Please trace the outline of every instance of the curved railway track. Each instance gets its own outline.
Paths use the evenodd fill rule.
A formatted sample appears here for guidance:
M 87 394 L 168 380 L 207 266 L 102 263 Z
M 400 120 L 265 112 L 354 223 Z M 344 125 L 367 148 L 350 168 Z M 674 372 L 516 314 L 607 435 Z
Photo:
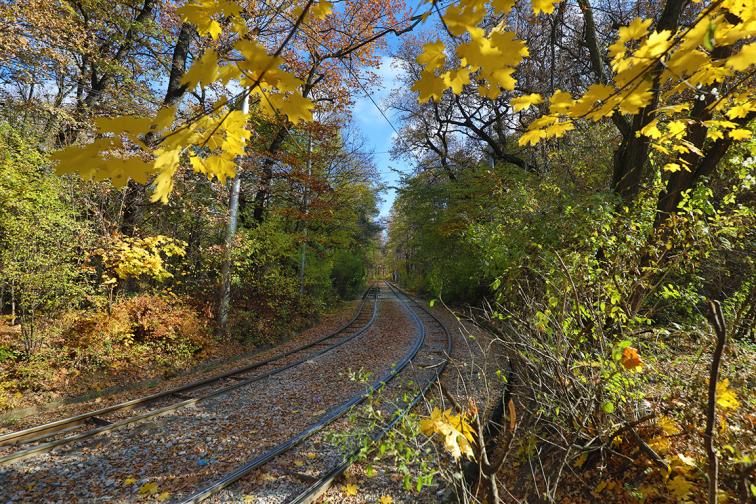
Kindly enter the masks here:
M 413 344 L 406 354 L 388 371 L 374 381 L 360 393 L 333 408 L 316 422 L 285 441 L 257 456 L 182 500 L 182 504 L 198 503 L 218 493 L 265 464 L 296 446 L 344 415 L 402 373 L 404 369 L 411 365 L 432 369 L 432 376 L 423 383 L 415 395 L 391 414 L 391 420 L 383 427 L 370 435 L 373 440 L 379 440 L 408 412 L 417 404 L 443 371 L 446 365 L 453 346 L 450 335 L 442 323 L 429 311 L 405 293 L 390 283 L 386 283 L 396 297 L 406 308 L 416 325 L 417 333 Z M 291 503 L 310 503 L 326 491 L 335 478 L 348 468 L 356 452 L 346 455 L 340 464 L 328 470 L 303 490 L 284 502 Z
M 181 386 L 95 410 L 0 436 L 0 447 L 5 446 L 33 445 L 0 456 L 0 465 L 20 460 L 28 456 L 49 451 L 60 446 L 115 430 L 126 425 L 169 413 L 270 377 L 331 351 L 364 333 L 372 326 L 377 316 L 378 304 L 377 288 L 371 287 L 365 293 L 352 319 L 335 331 L 304 345 L 261 361 Z M 137 408 L 143 408 L 167 400 L 167 405 L 160 406 L 135 415 L 117 418 L 124 413 Z M 186 393 L 214 387 L 219 387 L 194 397 L 187 397 Z M 252 376 L 246 374 L 256 370 Z M 48 440 L 58 436 L 64 436 L 52 440 Z
M 452 350 L 452 337 L 441 321 L 430 311 L 398 287 L 386 281 L 391 288 L 400 293 L 415 306 L 420 310 L 420 316 L 422 323 L 427 324 L 427 331 L 430 335 L 442 337 L 446 342 L 443 357 L 437 362 L 427 362 L 423 364 L 426 369 L 434 369 L 432 376 L 422 384 L 416 394 L 390 414 L 391 420 L 383 427 L 370 434 L 371 441 L 377 442 L 384 436 L 409 412 L 417 405 L 440 376 L 447 366 Z M 342 462 L 324 473 L 315 481 L 291 499 L 287 500 L 287 504 L 310 504 L 326 492 L 336 478 L 347 470 L 359 451 L 359 447 L 344 457 Z M 438 355 L 438 348 L 433 351 Z
M 117 404 L 79 415 L 0 436 L 0 445 L 37 444 L 0 457 L 0 464 L 14 461 L 89 437 L 108 432 L 123 426 L 167 413 L 231 391 L 316 359 L 368 331 L 377 318 L 380 289 L 371 288 L 365 294 L 352 320 L 331 334 L 267 360 L 251 364 L 225 373 L 148 396 Z M 383 363 L 383 373 L 371 383 L 350 396 L 344 396 L 310 424 L 303 424 L 285 438 L 237 466 L 231 465 L 199 488 L 191 486 L 172 498 L 184 503 L 196 503 L 215 495 L 225 502 L 218 492 L 234 490 L 230 487 L 249 474 L 297 447 L 330 424 L 339 419 L 380 389 L 388 386 L 409 387 L 402 400 L 392 406 L 386 424 L 373 429 L 369 434 L 370 439 L 379 440 L 417 404 L 443 371 L 452 349 L 451 337 L 441 322 L 428 310 L 397 287 L 386 282 L 387 289 L 382 290 L 396 300 L 415 328 L 415 334 L 406 331 L 407 351 L 400 345 L 394 355 L 394 364 Z M 286 503 L 310 503 L 325 492 L 337 476 L 349 467 L 356 452 L 336 455 L 324 472 L 289 491 Z M 104 414 L 114 416 L 144 406 L 152 406 L 147 411 L 109 422 L 103 419 Z M 199 390 L 203 393 L 195 397 L 185 398 L 184 393 Z M 159 406 L 160 401 L 177 399 L 181 401 Z M 401 375 L 400 383 L 388 384 Z M 349 355 L 355 347 L 342 349 Z M 76 432 L 93 424 L 95 428 Z M 210 391 L 202 390 L 213 386 L 220 387 Z M 334 466 L 333 460 L 341 461 Z

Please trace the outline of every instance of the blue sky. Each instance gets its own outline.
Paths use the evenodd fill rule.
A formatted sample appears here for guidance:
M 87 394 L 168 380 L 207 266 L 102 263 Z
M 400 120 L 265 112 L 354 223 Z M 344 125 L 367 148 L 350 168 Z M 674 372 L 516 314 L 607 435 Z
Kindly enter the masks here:
M 388 152 L 391 147 L 392 139 L 395 133 L 391 126 L 367 96 L 359 90 L 353 111 L 352 127 L 358 131 L 366 140 L 366 148 L 373 151 L 375 162 L 384 184 L 388 186 L 397 186 L 399 176 L 392 168 L 403 173 L 410 173 L 413 167 L 404 160 L 392 161 Z M 397 81 L 398 69 L 393 67 L 391 63 L 390 51 L 398 47 L 400 42 L 399 37 L 389 33 L 387 40 L 389 50 L 384 53 L 381 66 L 377 72 L 379 76 L 379 85 L 368 89 L 374 101 L 384 112 L 394 126 L 399 129 L 401 125 L 399 120 L 391 110 L 387 110 L 385 101 L 392 89 L 398 87 Z M 381 195 L 383 200 L 380 206 L 381 217 L 387 217 L 395 197 L 395 192 L 390 189 Z M 424 0 L 410 0 L 405 3 L 413 14 L 427 9 L 428 5 Z M 414 29 L 418 31 L 424 29 L 422 24 Z
M 391 148 L 392 140 L 396 134 L 387 120 L 383 117 L 378 109 L 362 91 L 357 97 L 353 111 L 352 127 L 359 132 L 366 142 L 365 147 L 374 153 L 374 159 L 384 185 L 395 186 L 398 182 L 398 174 L 392 171 L 391 168 L 399 170 L 405 173 L 409 173 L 412 167 L 403 160 L 391 160 L 388 152 Z M 383 56 L 381 66 L 378 71 L 380 87 L 367 88 L 373 99 L 397 129 L 401 128 L 400 123 L 393 111 L 387 109 L 385 101 L 392 89 L 397 87 L 396 77 L 398 70 L 392 67 L 390 56 Z M 381 217 L 387 216 L 393 202 L 395 195 L 393 190 L 389 189 L 381 195 L 383 201 L 380 206 Z

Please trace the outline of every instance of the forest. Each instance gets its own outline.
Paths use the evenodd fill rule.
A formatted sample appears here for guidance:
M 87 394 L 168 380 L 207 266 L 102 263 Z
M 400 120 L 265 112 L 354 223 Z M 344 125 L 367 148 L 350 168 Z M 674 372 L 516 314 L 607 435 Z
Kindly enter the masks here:
M 374 496 L 351 474 L 321 502 L 545 502 L 748 502 L 756 498 L 756 332 L 756 5 L 753 0 L 290 0 L 0 0 L 0 414 L 38 414 L 68 401 L 188 375 L 205 365 L 279 347 L 357 307 L 350 324 L 361 320 L 372 296 L 380 340 L 371 358 L 385 360 L 374 368 L 357 351 L 337 364 L 346 382 L 369 384 L 384 368 L 402 370 L 398 345 L 415 322 L 429 341 L 441 330 L 450 335 L 446 360 L 418 393 L 420 378 L 402 382 L 404 399 L 388 414 L 389 377 L 359 400 L 365 409 L 350 416 L 353 434 L 368 420 L 362 446 L 349 461 L 368 468 L 387 467 Z M 376 152 L 375 133 L 356 128 L 355 105 L 366 102 L 392 130 L 388 166 Z M 116 502 L 181 499 L 179 488 L 134 477 L 135 493 Z M 328 443 L 353 449 L 342 433 L 329 433 Z M 220 493 L 217 502 L 268 502 Z M 40 499 L 0 493 L 9 503 Z M 320 453 L 311 448 L 290 469 Z M 8 476 L 0 448 L 0 484 Z

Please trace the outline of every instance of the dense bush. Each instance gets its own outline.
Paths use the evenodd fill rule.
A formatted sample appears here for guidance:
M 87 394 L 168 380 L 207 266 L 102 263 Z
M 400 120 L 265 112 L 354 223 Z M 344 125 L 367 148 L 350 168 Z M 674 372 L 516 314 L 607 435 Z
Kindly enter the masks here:
M 576 140 L 561 146 L 560 155 L 569 159 L 571 151 L 579 162 L 534 175 L 509 164 L 491 168 L 472 163 L 453 181 L 421 174 L 407 181 L 400 192 L 389 232 L 392 266 L 405 284 L 451 301 L 471 301 L 471 291 L 488 298 L 482 309 L 473 310 L 474 321 L 495 337 L 490 357 L 501 369 L 502 384 L 513 397 L 518 431 L 513 440 L 490 440 L 509 456 L 504 486 L 520 498 L 560 500 L 563 479 L 570 479 L 573 469 L 623 465 L 610 455 L 619 452 L 637 462 L 637 471 L 656 484 L 669 473 L 652 471 L 640 461 L 656 452 L 655 465 L 674 467 L 680 457 L 701 460 L 704 455 L 698 437 L 668 439 L 682 431 L 679 425 L 702 425 L 708 375 L 710 344 L 707 299 L 722 300 L 733 342 L 721 374 L 745 397 L 752 375 L 742 367 L 754 354 L 744 339 L 753 334 L 754 318 L 754 216 L 753 141 L 734 150 L 716 178 L 705 181 L 683 195 L 678 211 L 659 224 L 655 204 L 662 187 L 660 170 L 634 202 L 623 204 L 608 187 L 608 158 L 583 156 L 579 134 Z M 720 443 L 732 449 L 722 461 L 722 485 L 731 496 L 738 492 L 737 473 L 753 448 L 741 433 L 748 420 L 748 414 L 730 405 L 720 408 Z M 642 419 L 639 427 L 616 438 L 617 430 Z M 643 455 L 630 432 L 640 435 L 649 451 Z M 630 483 L 628 493 L 643 494 Z M 675 492 L 662 486 L 657 495 Z

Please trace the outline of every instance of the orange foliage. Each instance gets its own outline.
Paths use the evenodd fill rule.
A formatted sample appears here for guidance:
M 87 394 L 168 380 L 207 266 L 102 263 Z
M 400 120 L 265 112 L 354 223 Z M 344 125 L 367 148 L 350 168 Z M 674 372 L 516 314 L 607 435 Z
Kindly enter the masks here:
M 636 348 L 630 347 L 625 347 L 623 351 L 621 359 L 621 363 L 626 369 L 630 370 L 642 365 L 642 361 L 640 357 Z

